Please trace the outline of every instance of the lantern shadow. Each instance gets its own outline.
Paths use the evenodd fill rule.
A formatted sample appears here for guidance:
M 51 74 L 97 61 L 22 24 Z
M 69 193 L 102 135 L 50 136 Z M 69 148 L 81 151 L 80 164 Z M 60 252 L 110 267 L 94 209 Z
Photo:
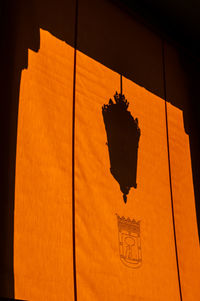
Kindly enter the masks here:
M 114 96 L 115 104 L 110 98 L 109 104 L 105 104 L 102 109 L 103 118 L 107 135 L 107 144 L 109 153 L 110 163 L 110 171 L 113 176 L 120 186 L 120 189 L 123 194 L 123 198 L 125 203 L 127 202 L 127 196 L 129 192 L 131 187 L 137 188 L 136 178 L 137 174 L 137 165 L 138 149 L 140 134 L 140 130 L 138 126 L 138 120 L 133 118 L 132 114 L 127 110 L 129 105 L 129 104 L 125 98 L 125 96 L 116 92 Z

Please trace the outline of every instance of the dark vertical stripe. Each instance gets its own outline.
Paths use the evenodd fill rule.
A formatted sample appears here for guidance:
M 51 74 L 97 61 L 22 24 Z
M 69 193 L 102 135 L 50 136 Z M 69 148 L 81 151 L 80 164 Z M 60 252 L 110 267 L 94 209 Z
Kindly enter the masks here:
M 169 140 L 168 123 L 167 104 L 166 81 L 166 75 L 165 60 L 164 41 L 162 41 L 162 54 L 163 68 L 163 72 L 164 90 L 165 108 L 166 127 L 167 144 L 168 158 L 169 177 L 170 185 L 171 203 L 172 214 L 173 228 L 174 236 L 175 250 L 177 267 L 178 281 L 179 285 L 180 299 L 182 301 L 182 294 L 180 277 L 179 264 L 177 247 L 176 230 L 175 226 L 174 207 L 173 202 L 174 204 L 173 197 L 172 185 L 171 172 L 170 151 L 169 146 Z
M 123 92 L 122 79 L 122 75 L 120 73 L 120 91 L 121 95 Z
M 73 110 L 72 115 L 73 113 L 72 120 L 72 230 L 73 250 L 73 270 L 74 290 L 74 301 L 77 301 L 77 289 L 76 268 L 76 245 L 75 224 L 75 104 L 76 84 L 76 72 L 77 52 L 77 41 L 78 21 L 78 0 L 76 0 L 75 7 L 75 22 L 74 51 L 74 60 L 73 81 Z

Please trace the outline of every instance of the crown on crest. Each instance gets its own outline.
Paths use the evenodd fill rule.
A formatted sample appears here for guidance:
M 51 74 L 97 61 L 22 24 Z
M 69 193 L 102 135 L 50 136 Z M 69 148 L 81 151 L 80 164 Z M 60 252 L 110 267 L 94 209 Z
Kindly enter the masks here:
M 130 233 L 131 232 L 138 233 L 136 234 L 140 235 L 140 221 L 137 221 L 134 219 L 127 218 L 127 220 L 124 216 L 120 217 L 117 213 L 116 216 L 117 214 L 118 225 L 119 231 L 125 230 L 126 231 Z

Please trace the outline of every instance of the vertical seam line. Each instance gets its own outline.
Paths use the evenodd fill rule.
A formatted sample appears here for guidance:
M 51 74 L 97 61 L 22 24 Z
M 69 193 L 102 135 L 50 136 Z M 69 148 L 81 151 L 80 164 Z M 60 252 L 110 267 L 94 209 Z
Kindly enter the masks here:
M 75 28 L 74 35 L 74 60 L 73 81 L 73 100 L 72 121 L 72 231 L 73 251 L 73 270 L 74 290 L 74 301 L 77 301 L 77 288 L 76 267 L 76 245 L 75 224 L 75 104 L 76 84 L 76 72 L 77 52 L 77 42 L 78 22 L 78 0 L 76 0 L 75 5 L 75 25 L 74 30 Z
M 168 121 L 167 107 L 167 103 L 166 81 L 166 76 L 165 57 L 164 44 L 164 40 L 162 40 L 162 54 L 163 72 L 163 76 L 164 90 L 165 110 L 166 129 L 167 143 L 168 162 L 169 178 L 170 185 L 171 205 L 172 218 L 173 226 L 174 238 L 175 250 L 176 258 L 177 270 L 179 287 L 180 299 L 182 301 L 182 293 L 180 277 L 179 263 L 177 245 L 176 230 L 175 225 L 174 208 L 174 204 L 172 187 L 171 168 L 170 156 L 169 141 Z

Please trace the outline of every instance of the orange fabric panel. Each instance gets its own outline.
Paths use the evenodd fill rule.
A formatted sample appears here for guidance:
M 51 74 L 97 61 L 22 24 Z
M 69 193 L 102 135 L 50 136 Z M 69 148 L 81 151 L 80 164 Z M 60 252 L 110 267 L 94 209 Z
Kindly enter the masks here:
M 76 211 L 76 248 L 78 301 L 102 300 L 106 301 L 115 300 L 180 300 L 178 282 L 172 221 L 168 163 L 165 112 L 164 101 L 141 87 L 128 80 L 123 79 L 123 91 L 130 104 L 129 109 L 134 117 L 138 118 L 141 131 L 138 156 L 137 189 L 132 188 L 129 193 L 127 204 L 125 204 L 118 183 L 111 175 L 106 133 L 102 115 L 102 108 L 120 87 L 120 75 L 112 71 L 78 51 L 77 59 L 76 108 L 75 131 L 75 189 Z M 141 223 L 142 266 L 136 269 L 125 266 L 120 259 L 119 251 L 118 230 L 116 214 L 122 217 L 133 219 Z
M 178 253 L 180 272 L 180 276 L 183 300 L 193 301 L 194 300 L 200 300 L 200 289 L 199 291 L 200 283 L 199 277 L 200 271 L 200 260 L 199 243 L 197 225 L 195 207 L 195 203 L 193 185 L 190 153 L 189 136 L 185 133 L 183 121 L 183 112 L 179 109 L 167 103 L 169 138 L 170 158 L 171 166 L 172 188 L 174 204 L 174 211 L 176 231 Z
M 76 251 L 78 301 L 103 300 L 180 300 L 178 282 L 172 220 L 164 100 L 156 96 L 129 80 L 123 78 L 123 91 L 130 104 L 128 109 L 134 118 L 138 118 L 141 135 L 139 143 L 137 174 L 137 189 L 131 188 L 125 205 L 119 185 L 110 172 L 110 164 L 106 133 L 102 113 L 102 106 L 107 103 L 120 88 L 120 75 L 93 60 L 77 50 L 75 137 L 75 187 Z M 72 211 L 72 127 L 73 77 L 74 49 L 65 43 L 60 41 L 45 31 L 41 30 L 41 48 L 38 54 L 30 51 L 28 70 L 24 70 L 22 74 L 19 110 L 16 170 L 15 212 L 14 231 L 14 253 L 15 297 L 28 300 L 73 300 Z M 169 141 L 176 229 L 183 299 L 198 300 L 199 295 L 198 288 L 199 254 L 189 145 L 188 138 L 184 131 L 181 111 L 168 103 Z M 124 265 L 120 257 L 119 231 L 116 214 L 121 217 L 133 219 L 140 222 L 141 256 L 142 264 L 136 268 Z
M 73 48 L 60 41 L 45 31 L 41 30 L 41 48 L 37 54 L 29 50 L 29 59 L 28 70 L 24 70 L 22 74 L 20 94 L 18 128 L 16 171 L 15 209 L 14 232 L 14 258 L 15 298 L 30 300 L 67 300 L 73 300 L 72 231 L 72 178 L 72 140 L 73 64 L 74 52 Z

